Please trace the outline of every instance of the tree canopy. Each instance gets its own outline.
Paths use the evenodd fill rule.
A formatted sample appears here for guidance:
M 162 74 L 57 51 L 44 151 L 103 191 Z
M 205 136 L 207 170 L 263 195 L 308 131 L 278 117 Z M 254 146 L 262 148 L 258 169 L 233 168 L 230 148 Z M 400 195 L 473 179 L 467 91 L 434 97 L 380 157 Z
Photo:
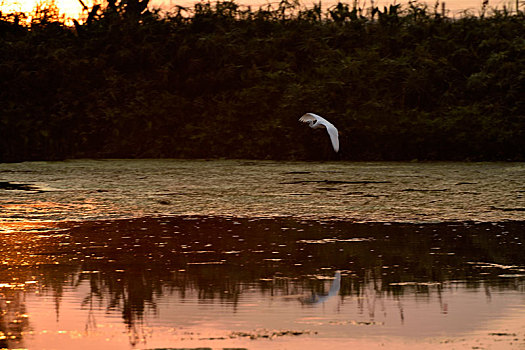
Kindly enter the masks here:
M 148 0 L 110 0 L 106 5 L 93 7 L 83 22 L 70 27 L 52 8 L 44 9 L 26 25 L 19 14 L 0 14 L 0 161 L 44 160 L 69 158 L 146 157 L 207 158 L 388 160 L 525 160 L 525 22 L 523 13 L 513 14 L 503 11 L 451 19 L 434 9 L 413 4 L 405 8 L 397 5 L 367 11 L 341 2 L 323 11 L 320 5 L 307 9 L 285 1 L 277 5 L 254 9 L 231 2 L 197 3 L 191 10 L 179 7 L 167 15 L 147 8 Z M 334 155 L 326 132 L 319 132 L 297 122 L 304 112 L 318 113 L 335 124 L 341 132 L 341 152 Z

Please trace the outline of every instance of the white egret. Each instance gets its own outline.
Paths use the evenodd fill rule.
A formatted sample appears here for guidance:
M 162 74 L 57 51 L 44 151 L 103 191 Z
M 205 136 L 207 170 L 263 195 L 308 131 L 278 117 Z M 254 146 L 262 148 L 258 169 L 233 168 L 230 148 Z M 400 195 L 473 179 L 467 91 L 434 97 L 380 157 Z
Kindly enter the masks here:
M 314 129 L 321 128 L 326 128 L 335 152 L 338 152 L 339 148 L 338 130 L 334 125 L 325 119 L 313 113 L 306 113 L 298 120 L 301 122 L 308 123 L 310 127 Z

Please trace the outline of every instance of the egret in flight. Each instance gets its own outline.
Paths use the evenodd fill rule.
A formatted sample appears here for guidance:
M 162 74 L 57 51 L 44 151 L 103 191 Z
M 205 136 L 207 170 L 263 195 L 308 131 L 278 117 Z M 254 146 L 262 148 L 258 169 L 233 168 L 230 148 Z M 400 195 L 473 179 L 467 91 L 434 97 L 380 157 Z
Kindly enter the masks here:
M 326 128 L 335 152 L 338 152 L 339 148 L 339 144 L 338 131 L 336 127 L 331 123 L 325 119 L 313 113 L 306 113 L 298 120 L 301 122 L 308 123 L 310 127 L 314 129 L 321 128 Z

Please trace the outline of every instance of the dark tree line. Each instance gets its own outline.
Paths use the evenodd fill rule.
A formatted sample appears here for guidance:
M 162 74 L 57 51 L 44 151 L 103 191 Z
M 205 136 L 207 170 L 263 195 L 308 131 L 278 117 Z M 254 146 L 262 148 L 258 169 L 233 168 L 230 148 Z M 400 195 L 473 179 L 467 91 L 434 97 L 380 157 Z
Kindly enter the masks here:
M 85 21 L 69 26 L 50 8 L 42 8 L 27 26 L 21 19 L 24 14 L 0 14 L 0 161 L 11 161 L 92 157 L 151 157 L 206 158 L 395 160 L 525 160 L 525 22 L 524 15 L 498 11 L 487 14 L 450 19 L 431 9 L 417 5 L 402 8 L 398 5 L 367 11 L 341 3 L 324 11 L 318 6 L 308 9 L 283 1 L 278 6 L 253 9 L 232 2 L 198 3 L 191 9 L 178 8 L 166 16 L 147 8 L 148 0 L 110 0 L 105 6 L 88 9 Z M 341 131 L 341 152 L 334 156 L 326 132 L 318 132 L 298 123 L 298 117 L 309 111 L 317 113 L 332 121 Z

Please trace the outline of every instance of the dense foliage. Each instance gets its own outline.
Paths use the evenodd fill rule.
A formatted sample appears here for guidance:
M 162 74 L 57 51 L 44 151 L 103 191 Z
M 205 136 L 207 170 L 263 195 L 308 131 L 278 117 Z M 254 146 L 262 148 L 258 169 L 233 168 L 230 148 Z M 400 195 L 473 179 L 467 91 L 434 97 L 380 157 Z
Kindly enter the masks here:
M 215 157 L 291 159 L 408 160 L 412 159 L 475 160 L 525 160 L 525 15 L 502 12 L 451 19 L 419 5 L 402 8 L 398 5 L 366 12 L 341 3 L 323 12 L 320 7 L 301 9 L 284 1 L 277 6 L 252 10 L 231 2 L 199 3 L 191 11 L 179 8 L 168 16 L 146 10 L 147 0 L 129 0 L 117 3 L 113 0 L 105 8 L 95 7 L 84 23 L 69 27 L 50 9 L 42 9 L 29 25 L 22 25 L 18 14 L 3 14 L 0 20 L 0 161 L 10 161 L 83 157 Z M 325 132 L 300 125 L 297 118 L 309 111 L 320 114 L 333 122 L 341 131 L 341 152 L 335 155 Z

